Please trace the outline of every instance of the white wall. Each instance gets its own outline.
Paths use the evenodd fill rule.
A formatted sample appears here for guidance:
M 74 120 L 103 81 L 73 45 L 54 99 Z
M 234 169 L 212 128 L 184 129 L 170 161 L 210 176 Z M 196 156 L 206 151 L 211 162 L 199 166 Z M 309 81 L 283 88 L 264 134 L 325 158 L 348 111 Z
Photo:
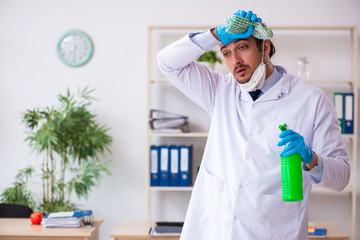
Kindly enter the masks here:
M 112 176 L 106 176 L 92 193 L 87 202 L 78 203 L 85 208 L 93 209 L 96 218 L 101 218 L 105 220 L 101 228 L 101 239 L 110 239 L 110 233 L 119 220 L 144 220 L 146 215 L 145 200 L 145 178 L 147 99 L 146 81 L 147 55 L 147 25 L 218 25 L 227 16 L 239 9 L 252 10 L 256 13 L 269 25 L 360 25 L 360 0 L 318 0 L 290 1 L 286 0 L 260 1 L 184 0 L 180 1 L 158 0 L 28 0 L 0 0 L 0 130 L 0 192 L 11 184 L 19 168 L 38 162 L 27 143 L 23 141 L 26 136 L 20 120 L 22 111 L 37 106 L 47 106 L 55 103 L 57 94 L 65 91 L 67 87 L 75 90 L 79 87 L 89 86 L 97 89 L 94 95 L 98 100 L 93 107 L 100 122 L 112 127 L 110 133 L 113 137 L 112 155 L 115 165 Z M 56 42 L 63 32 L 75 28 L 87 32 L 93 40 L 95 47 L 95 52 L 91 61 L 83 67 L 77 68 L 67 67 L 58 60 L 55 50 Z M 334 199 L 341 202 L 336 211 L 332 212 L 327 208 L 311 208 L 311 217 L 318 220 L 326 212 L 330 219 L 334 219 L 346 230 L 347 211 L 345 199 Z M 326 197 L 313 199 L 320 206 L 329 202 Z M 186 201 L 189 196 L 178 195 Z M 338 61 L 339 69 L 344 66 Z M 359 231 L 356 239 L 360 239 Z

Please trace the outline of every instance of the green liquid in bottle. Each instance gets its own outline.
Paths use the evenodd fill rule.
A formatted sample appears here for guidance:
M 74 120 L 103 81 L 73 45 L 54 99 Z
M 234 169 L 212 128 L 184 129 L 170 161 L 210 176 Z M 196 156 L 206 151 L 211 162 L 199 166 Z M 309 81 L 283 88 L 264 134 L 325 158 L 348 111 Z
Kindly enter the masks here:
M 283 201 L 298 201 L 303 200 L 303 194 L 302 173 L 301 158 L 300 154 L 297 153 L 287 157 L 281 157 L 281 171 L 282 187 Z M 280 130 L 283 131 L 287 129 L 286 123 L 279 126 Z

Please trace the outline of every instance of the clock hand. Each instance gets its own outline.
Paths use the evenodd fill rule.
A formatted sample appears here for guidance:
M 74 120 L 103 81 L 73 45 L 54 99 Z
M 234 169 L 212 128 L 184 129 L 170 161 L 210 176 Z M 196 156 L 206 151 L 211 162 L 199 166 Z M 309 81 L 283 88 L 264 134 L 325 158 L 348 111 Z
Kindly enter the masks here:
M 76 50 L 76 46 L 75 44 L 72 50 L 73 62 L 75 62 L 75 56 Z

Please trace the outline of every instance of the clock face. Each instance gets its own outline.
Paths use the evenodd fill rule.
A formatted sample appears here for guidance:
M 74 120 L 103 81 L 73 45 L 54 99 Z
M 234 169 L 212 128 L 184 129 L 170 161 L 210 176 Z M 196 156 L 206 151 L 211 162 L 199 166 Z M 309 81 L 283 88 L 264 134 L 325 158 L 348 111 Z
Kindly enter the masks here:
M 65 33 L 59 40 L 57 46 L 57 52 L 58 56 L 62 62 L 69 66 L 76 67 L 82 66 L 89 61 L 93 54 L 93 44 L 89 36 L 83 32 L 78 30 L 72 30 Z

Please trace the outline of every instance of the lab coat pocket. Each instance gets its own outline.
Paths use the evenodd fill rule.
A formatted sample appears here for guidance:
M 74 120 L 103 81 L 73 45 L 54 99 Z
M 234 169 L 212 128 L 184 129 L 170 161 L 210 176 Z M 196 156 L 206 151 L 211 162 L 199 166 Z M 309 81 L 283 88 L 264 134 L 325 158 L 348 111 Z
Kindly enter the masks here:
M 281 195 L 262 195 L 261 209 L 259 219 L 260 217 L 260 229 L 263 239 L 270 239 L 285 240 L 296 239 L 296 236 L 298 236 L 300 227 L 299 218 L 299 202 L 284 202 Z
M 221 220 L 221 207 L 225 181 L 211 172 L 204 166 L 200 170 L 195 183 L 194 190 L 191 197 L 190 203 L 186 217 L 185 224 L 182 232 L 181 239 L 192 239 L 201 240 L 206 239 L 213 240 L 221 239 L 219 228 Z
M 209 170 L 204 167 L 202 174 L 198 176 L 197 183 L 196 196 L 194 196 L 192 205 L 198 209 L 199 216 L 206 218 L 219 219 L 221 211 L 220 212 L 222 194 L 224 186 L 224 180 L 216 176 L 209 172 Z

